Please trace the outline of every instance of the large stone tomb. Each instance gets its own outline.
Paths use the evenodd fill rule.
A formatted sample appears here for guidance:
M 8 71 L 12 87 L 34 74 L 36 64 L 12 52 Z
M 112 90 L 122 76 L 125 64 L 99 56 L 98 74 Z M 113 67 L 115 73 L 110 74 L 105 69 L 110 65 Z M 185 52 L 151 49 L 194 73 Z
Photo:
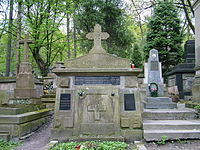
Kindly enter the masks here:
M 52 139 L 56 139 L 60 140 L 63 139 L 95 139 L 118 140 L 134 140 L 142 138 L 140 98 L 140 92 L 138 88 L 138 83 L 137 76 L 141 71 L 141 69 L 132 69 L 130 66 L 130 61 L 126 59 L 116 57 L 105 52 L 101 45 L 101 39 L 105 39 L 109 36 L 107 33 L 101 32 L 101 27 L 97 24 L 94 29 L 94 32 L 87 34 L 87 37 L 94 40 L 94 46 L 88 55 L 67 61 L 63 67 L 57 68 L 53 71 L 57 76 L 56 84 L 57 84 L 55 112 L 52 134 Z

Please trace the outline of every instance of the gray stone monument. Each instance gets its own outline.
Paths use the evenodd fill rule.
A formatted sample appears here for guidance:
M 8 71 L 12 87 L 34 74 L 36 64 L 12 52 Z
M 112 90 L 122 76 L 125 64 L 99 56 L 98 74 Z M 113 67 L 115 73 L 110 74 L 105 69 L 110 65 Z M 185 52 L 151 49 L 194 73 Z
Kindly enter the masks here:
M 164 97 L 164 86 L 163 82 L 162 73 L 161 63 L 159 62 L 158 51 L 154 49 L 152 49 L 151 51 L 150 49 L 148 63 L 145 63 L 145 77 L 144 82 L 147 86 L 147 100 L 144 104 L 144 108 L 149 109 L 172 109 L 177 108 L 177 104 L 172 102 L 172 99 L 168 97 Z M 151 88 L 155 88 L 158 89 L 157 93 L 155 97 L 153 97 L 150 91 Z M 151 87 L 151 85 L 157 85 L 157 87 Z
M 91 51 L 87 55 L 74 59 L 66 61 L 64 67 L 57 68 L 53 71 L 56 75 L 56 82 L 57 88 L 56 92 L 55 115 L 52 133 L 52 139 L 91 139 L 122 140 L 138 140 L 142 138 L 141 115 L 141 110 L 140 105 L 141 101 L 140 94 L 140 90 L 138 87 L 137 75 L 143 70 L 136 68 L 132 69 L 130 65 L 131 64 L 130 60 L 117 57 L 107 53 L 106 52 L 101 45 L 101 40 L 109 37 L 108 33 L 101 32 L 101 25 L 95 25 L 94 32 L 87 34 L 87 38 L 94 40 L 94 45 Z
M 158 86 L 158 96 L 164 96 L 164 89 L 163 91 L 164 86 L 163 82 L 162 73 L 161 63 L 159 62 L 158 51 L 154 49 L 150 50 L 149 54 L 148 63 L 145 63 L 145 76 L 144 83 L 147 84 L 148 84 L 148 86 L 152 83 L 156 83 Z M 150 96 L 149 86 L 148 88 L 147 86 L 147 96 Z
M 18 75 L 17 74 L 16 84 L 16 88 L 14 90 L 14 97 L 17 98 L 37 98 L 37 95 L 35 86 L 34 75 L 32 73 L 32 67 L 30 62 L 29 64 L 29 57 L 28 59 L 29 51 L 29 45 L 27 44 L 31 44 L 34 42 L 30 40 L 28 34 L 27 34 L 24 40 L 20 40 L 19 43 L 20 44 L 24 44 L 24 58 L 23 62 L 21 62 Z
M 192 97 L 193 95 L 192 99 L 194 103 L 195 102 L 200 103 L 200 0 L 195 0 L 194 2 L 195 18 L 195 72 L 196 70 L 194 85 L 192 89 Z

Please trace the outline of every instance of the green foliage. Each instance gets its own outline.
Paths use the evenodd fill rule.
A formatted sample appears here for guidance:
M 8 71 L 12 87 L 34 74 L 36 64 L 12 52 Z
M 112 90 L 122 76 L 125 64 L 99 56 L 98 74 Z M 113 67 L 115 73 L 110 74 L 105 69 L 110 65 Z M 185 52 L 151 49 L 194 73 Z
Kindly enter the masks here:
M 183 50 L 181 46 L 183 37 L 181 35 L 181 31 L 180 20 L 178 14 L 177 9 L 170 0 L 165 0 L 167 1 L 158 1 L 158 4 L 155 6 L 153 15 L 150 20 L 148 26 L 149 29 L 147 34 L 145 48 L 144 46 L 144 50 L 146 57 L 147 58 L 148 58 L 148 54 L 151 49 L 157 49 L 159 52 L 160 61 L 162 62 L 164 76 L 168 71 L 169 73 L 170 67 L 171 68 L 176 65 L 182 61 Z
M 92 46 L 92 42 L 88 42 L 88 41 L 85 37 L 88 32 L 91 32 L 95 24 L 97 24 L 97 23 L 101 25 L 104 32 L 109 32 L 110 36 L 103 44 L 104 48 L 108 51 L 108 53 L 118 56 L 126 58 L 131 59 L 136 66 L 136 67 L 141 66 L 142 62 L 142 56 L 139 47 L 135 42 L 136 42 L 134 35 L 130 27 L 133 24 L 131 20 L 130 20 L 122 7 L 122 1 L 120 0 L 113 0 L 107 1 L 103 0 L 95 1 L 82 0 L 80 4 L 79 2 L 78 9 L 78 11 L 76 16 L 77 26 L 80 32 L 80 46 L 83 53 L 89 52 L 87 51 L 90 50 Z
M 181 139 L 177 137 L 176 140 L 179 144 L 185 144 L 187 142 L 185 140 L 181 140 Z
M 17 142 L 13 142 L 11 141 L 7 142 L 2 139 L 0 139 L 0 150 L 15 150 L 13 149 L 21 144 Z
M 200 105 L 196 105 L 194 108 L 198 110 L 200 110 Z
M 72 13 L 72 11 L 71 0 L 64 1 L 62 0 L 42 0 L 32 1 L 26 0 L 23 4 L 26 11 L 25 12 L 27 29 L 31 34 L 31 38 L 35 41 L 35 45 L 31 46 L 31 51 L 33 55 L 33 57 L 40 70 L 42 75 L 46 75 L 48 72 L 49 67 L 50 67 L 59 55 L 63 55 L 64 48 L 66 44 L 65 35 L 58 29 L 61 25 L 62 21 L 66 16 L 68 14 Z
M 161 139 L 161 141 L 158 141 L 157 144 L 160 145 L 165 145 L 166 144 L 167 136 L 162 136 Z
M 46 75 L 55 62 L 59 61 L 63 61 L 67 59 L 86 54 L 91 49 L 93 42 L 86 39 L 85 35 L 93 30 L 94 25 L 97 23 L 102 26 L 102 30 L 110 34 L 110 38 L 103 42 L 103 46 L 109 53 L 132 60 L 136 67 L 141 67 L 143 63 L 143 51 L 140 40 L 136 40 L 140 34 L 134 33 L 138 28 L 134 21 L 127 14 L 123 6 L 123 0 L 109 0 L 111 1 L 104 0 L 94 1 L 82 0 L 78 1 L 70 0 L 25 0 L 21 2 L 22 10 L 22 20 L 21 39 L 23 39 L 26 32 L 29 32 L 30 37 L 35 43 L 30 45 L 30 61 L 36 74 Z M 7 37 L 8 32 L 7 31 L 8 25 L 7 19 L 0 21 L 0 55 L 2 59 L 0 59 L 0 70 L 5 73 L 5 65 Z M 12 45 L 11 72 L 16 71 L 16 64 L 19 64 L 16 60 L 16 48 L 15 48 L 19 22 L 14 17 L 12 29 L 12 36 L 13 34 Z M 67 35 L 60 30 L 60 28 L 67 28 L 66 22 L 69 23 L 69 32 Z M 20 55 L 20 60 L 23 60 L 23 47 L 21 44 Z M 14 1 L 14 11 L 17 12 L 18 1 Z M 71 57 L 67 57 L 67 52 L 71 52 Z M 68 22 L 67 17 L 70 21 Z
M 57 145 L 53 148 L 50 150 L 75 150 L 76 145 L 77 146 L 81 146 L 81 150 L 126 150 L 128 146 L 129 145 L 123 142 L 103 141 L 105 142 L 90 141 L 92 142 L 79 142 L 81 143 L 75 142 L 61 143 Z

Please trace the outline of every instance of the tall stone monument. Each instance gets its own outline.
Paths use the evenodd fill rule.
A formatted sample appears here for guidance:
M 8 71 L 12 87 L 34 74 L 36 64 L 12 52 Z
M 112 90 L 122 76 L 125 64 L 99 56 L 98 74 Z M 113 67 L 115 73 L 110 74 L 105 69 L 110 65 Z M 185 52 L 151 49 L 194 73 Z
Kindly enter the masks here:
M 145 63 L 145 76 L 144 83 L 147 84 L 148 84 L 148 86 L 152 83 L 156 83 L 158 86 L 158 96 L 163 96 L 164 94 L 164 89 L 163 91 L 164 86 L 163 82 L 162 73 L 161 63 L 159 62 L 158 51 L 154 49 L 153 49 L 151 50 L 150 50 L 149 54 L 148 63 Z M 150 96 L 149 86 L 148 88 L 147 86 L 147 96 Z
M 85 56 L 70 60 L 67 60 L 65 64 L 65 68 L 61 67 L 52 71 L 57 75 L 56 79 L 57 88 L 56 93 L 55 114 L 52 132 L 52 139 L 97 139 L 134 140 L 142 138 L 142 133 L 141 120 L 142 122 L 140 104 L 141 102 L 137 76 L 143 70 L 136 68 L 132 69 L 130 65 L 130 61 L 126 59 L 117 57 L 107 53 L 106 52 L 101 45 L 101 40 L 106 39 L 109 37 L 108 33 L 101 32 L 101 25 L 95 25 L 94 32 L 87 34 L 88 39 L 94 40 L 94 45 L 90 52 Z
M 195 102 L 200 103 L 200 0 L 195 0 L 194 3 L 194 7 L 193 5 L 195 12 L 195 72 L 196 70 L 194 85 L 192 90 L 193 102 Z
M 26 36 L 24 40 L 20 40 L 19 43 L 20 44 L 24 44 L 24 58 L 20 65 L 19 70 L 19 72 L 17 76 L 16 83 L 16 88 L 14 90 L 14 97 L 17 98 L 37 98 L 36 90 L 35 86 L 34 75 L 32 73 L 32 67 L 30 62 L 29 64 L 29 56 L 28 58 L 29 52 L 29 45 L 27 44 L 31 44 L 34 42 L 30 40 L 28 34 L 26 34 Z

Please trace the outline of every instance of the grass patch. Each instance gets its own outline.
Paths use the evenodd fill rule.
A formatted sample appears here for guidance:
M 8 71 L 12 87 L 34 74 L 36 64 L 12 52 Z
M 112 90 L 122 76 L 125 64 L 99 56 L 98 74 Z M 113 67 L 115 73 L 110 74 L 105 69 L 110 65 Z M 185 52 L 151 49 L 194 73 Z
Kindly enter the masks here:
M 55 146 L 56 147 L 51 148 L 51 150 L 135 150 L 136 146 L 135 148 L 133 145 L 131 149 L 128 144 L 123 142 L 109 141 L 88 141 L 86 142 L 74 142 L 60 143 Z
M 2 139 L 0 139 L 0 150 L 13 150 L 18 146 L 22 144 L 18 142 L 15 142 L 11 141 L 7 142 Z

